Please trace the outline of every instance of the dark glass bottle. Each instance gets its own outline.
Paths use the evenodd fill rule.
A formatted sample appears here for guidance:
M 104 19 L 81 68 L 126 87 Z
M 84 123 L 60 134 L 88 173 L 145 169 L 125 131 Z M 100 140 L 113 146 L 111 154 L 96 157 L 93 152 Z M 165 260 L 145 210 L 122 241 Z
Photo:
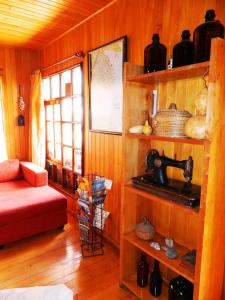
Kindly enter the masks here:
M 139 262 L 138 261 L 137 268 L 137 285 L 141 287 L 145 287 L 148 283 L 149 268 L 148 261 L 147 263 L 145 255 L 142 255 Z
M 182 36 L 182 41 L 176 44 L 173 49 L 173 67 L 176 67 L 188 65 L 193 63 L 194 59 L 194 45 L 192 41 L 190 41 L 190 31 L 188 30 L 184 30 L 182 33 L 181 38 Z
M 157 71 L 166 69 L 166 47 L 162 44 L 159 41 L 159 34 L 153 34 L 152 40 L 152 44 L 149 45 L 145 47 L 144 54 L 144 73 L 154 72 Z
M 193 298 L 193 284 L 182 276 L 178 276 L 170 281 L 169 286 L 169 291 L 168 300 L 192 300 Z
M 149 288 L 150 294 L 156 297 L 160 296 L 162 288 L 162 280 L 159 267 L 159 262 L 156 260 L 154 260 L 154 268 L 152 273 L 150 277 Z
M 205 17 L 205 23 L 204 23 L 200 25 L 195 29 L 193 37 L 194 45 L 194 62 L 197 62 L 195 63 L 206 61 L 210 59 L 211 38 L 218 37 L 224 38 L 224 26 L 217 20 L 215 20 L 215 11 L 212 9 L 209 10 L 207 10 Z

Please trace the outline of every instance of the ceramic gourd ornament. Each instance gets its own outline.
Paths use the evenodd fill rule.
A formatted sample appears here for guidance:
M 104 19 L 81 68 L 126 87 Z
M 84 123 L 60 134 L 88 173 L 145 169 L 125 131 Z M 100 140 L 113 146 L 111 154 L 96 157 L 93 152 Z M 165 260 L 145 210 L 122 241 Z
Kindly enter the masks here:
M 185 135 L 191 138 L 202 139 L 204 139 L 206 134 L 206 113 L 207 105 L 208 91 L 206 83 L 205 86 L 198 95 L 195 100 L 196 116 L 193 116 L 189 119 L 186 121 L 184 129 Z
M 205 116 L 198 115 L 192 117 L 186 122 L 184 131 L 187 136 L 191 138 L 201 139 L 205 139 L 206 120 Z
M 148 120 L 146 120 L 143 128 L 143 134 L 147 135 L 151 135 L 152 131 L 152 128 L 149 124 Z
M 197 115 L 204 115 L 206 114 L 207 102 L 208 95 L 208 91 L 207 87 L 204 87 L 198 95 L 195 100 L 195 104 L 196 112 Z

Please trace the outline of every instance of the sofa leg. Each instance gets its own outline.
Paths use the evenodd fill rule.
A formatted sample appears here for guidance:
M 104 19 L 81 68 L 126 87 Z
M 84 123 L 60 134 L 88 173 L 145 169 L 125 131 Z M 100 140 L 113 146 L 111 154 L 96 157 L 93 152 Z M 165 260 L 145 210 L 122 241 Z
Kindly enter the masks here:
M 60 226 L 57 228 L 60 230 L 64 230 L 64 225 Z
M 4 248 L 5 247 L 4 243 L 3 245 L 0 245 L 0 250 Z

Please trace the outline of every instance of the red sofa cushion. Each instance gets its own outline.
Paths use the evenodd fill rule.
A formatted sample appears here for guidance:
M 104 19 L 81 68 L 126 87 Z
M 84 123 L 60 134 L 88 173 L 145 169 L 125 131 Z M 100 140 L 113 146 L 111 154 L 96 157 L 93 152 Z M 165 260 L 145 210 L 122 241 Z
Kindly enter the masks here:
M 36 188 L 31 185 L 23 180 L 17 180 L 8 182 L 0 183 L 0 226 L 21 221 L 22 220 L 28 219 L 39 215 L 46 214 L 50 211 L 65 210 L 67 205 L 66 197 L 52 188 L 48 186 L 43 186 Z
M 22 177 L 21 175 L 20 168 L 20 164 L 18 159 L 9 159 L 11 160 L 7 160 L 0 163 L 0 183 L 3 182 L 14 180 L 18 179 Z

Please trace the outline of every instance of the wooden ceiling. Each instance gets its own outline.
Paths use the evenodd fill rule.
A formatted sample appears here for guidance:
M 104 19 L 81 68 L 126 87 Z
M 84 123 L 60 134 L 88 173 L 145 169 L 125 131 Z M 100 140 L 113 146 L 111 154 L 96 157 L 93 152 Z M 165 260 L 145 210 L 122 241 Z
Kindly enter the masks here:
M 18 47 L 39 49 L 68 30 L 92 15 L 105 6 L 109 4 L 113 0 L 2 0 L 0 3 L 0 45 Z

